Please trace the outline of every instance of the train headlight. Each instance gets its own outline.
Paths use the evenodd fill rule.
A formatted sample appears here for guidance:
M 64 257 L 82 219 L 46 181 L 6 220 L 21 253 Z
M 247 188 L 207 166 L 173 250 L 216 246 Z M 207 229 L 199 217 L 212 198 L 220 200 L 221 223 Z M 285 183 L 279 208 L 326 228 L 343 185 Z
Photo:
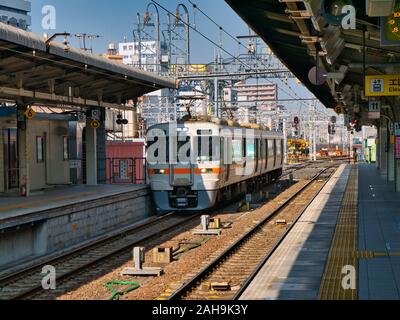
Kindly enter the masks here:
M 214 169 L 210 168 L 203 168 L 199 170 L 200 174 L 207 174 L 214 173 Z
M 152 174 L 168 174 L 168 170 L 166 169 L 153 169 Z

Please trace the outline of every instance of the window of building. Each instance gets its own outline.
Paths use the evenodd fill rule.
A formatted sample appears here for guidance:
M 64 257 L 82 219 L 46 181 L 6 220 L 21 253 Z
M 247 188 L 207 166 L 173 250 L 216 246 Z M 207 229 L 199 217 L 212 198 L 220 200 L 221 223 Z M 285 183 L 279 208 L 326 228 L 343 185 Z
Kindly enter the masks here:
M 64 136 L 63 139 L 63 160 L 69 160 L 69 138 L 66 136 Z
M 36 148 L 37 162 L 40 163 L 44 162 L 45 157 L 44 156 L 44 138 L 41 136 L 37 136 L 36 139 Z

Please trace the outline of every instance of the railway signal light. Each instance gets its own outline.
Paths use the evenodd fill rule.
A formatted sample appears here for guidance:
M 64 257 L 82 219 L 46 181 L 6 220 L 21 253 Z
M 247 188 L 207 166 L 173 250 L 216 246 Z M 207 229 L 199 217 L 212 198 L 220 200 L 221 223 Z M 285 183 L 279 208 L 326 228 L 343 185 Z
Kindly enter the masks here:
M 329 124 L 328 127 L 328 132 L 330 135 L 334 135 L 336 132 L 335 125 L 333 124 Z
M 116 123 L 119 125 L 128 125 L 129 121 L 126 119 L 122 119 L 122 115 L 117 115 L 117 119 Z

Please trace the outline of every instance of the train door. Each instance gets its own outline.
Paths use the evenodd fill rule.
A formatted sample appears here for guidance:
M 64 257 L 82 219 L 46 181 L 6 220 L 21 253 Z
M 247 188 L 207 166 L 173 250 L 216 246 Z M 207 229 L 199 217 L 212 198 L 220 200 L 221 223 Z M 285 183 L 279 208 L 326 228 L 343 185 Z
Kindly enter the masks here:
M 173 160 L 170 165 L 170 185 L 175 186 L 192 186 L 194 183 L 194 166 L 191 160 L 191 149 L 192 151 L 191 142 L 192 140 L 189 134 L 185 133 L 183 138 L 178 136 L 176 150 L 173 150 L 172 140 L 168 139 L 171 145 L 170 151 L 170 158 L 177 154 L 176 165 Z
M 4 161 L 5 191 L 15 189 L 19 188 L 19 171 L 18 156 L 17 133 L 17 128 L 9 128 L 3 130 L 3 145 Z
M 230 177 L 231 162 L 230 157 L 231 159 L 231 155 L 229 155 L 229 150 L 231 150 L 231 142 L 230 138 L 226 139 L 222 136 L 220 139 L 220 150 L 221 160 L 220 165 L 222 169 L 223 167 L 224 173 L 224 181 L 228 182 Z

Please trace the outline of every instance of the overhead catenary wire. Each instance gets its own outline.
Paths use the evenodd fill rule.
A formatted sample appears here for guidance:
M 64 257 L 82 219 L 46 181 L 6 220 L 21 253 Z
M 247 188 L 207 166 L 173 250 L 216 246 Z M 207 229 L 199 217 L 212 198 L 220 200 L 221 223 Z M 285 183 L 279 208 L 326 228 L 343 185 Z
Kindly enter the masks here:
M 196 4 L 191 0 L 187 1 L 196 9 L 201 13 L 211 22 L 216 26 L 229 37 L 239 45 L 247 50 L 248 48 L 240 41 L 225 29 L 206 13 Z M 297 98 L 301 98 L 293 90 L 289 85 L 284 83 L 282 79 L 278 79 L 282 82 L 290 89 Z M 257 60 L 261 62 L 264 66 L 268 68 L 268 67 L 260 58 L 256 57 L 255 57 Z M 293 97 L 293 96 L 288 94 L 288 93 L 281 89 L 284 92 L 290 96 Z M 270 80 L 265 78 L 267 81 L 271 82 Z
M 194 31 L 225 53 L 235 60 L 237 61 L 244 66 L 251 69 L 252 70 L 256 70 L 251 66 L 247 64 L 239 58 L 234 55 L 227 50 L 205 34 L 184 21 L 168 9 L 156 1 L 152 0 L 153 3 L 180 21 L 189 28 Z M 281 88 L 277 88 L 279 89 L 289 96 L 293 98 L 295 98 L 292 94 L 286 91 Z M 264 79 L 271 83 L 273 83 L 272 81 L 265 77 L 260 77 Z M 299 96 L 295 94 L 296 98 L 300 98 Z M 221 27 L 217 24 L 219 28 Z M 299 101 L 301 103 L 305 103 L 300 101 Z M 199 9 L 198 6 L 197 9 Z

